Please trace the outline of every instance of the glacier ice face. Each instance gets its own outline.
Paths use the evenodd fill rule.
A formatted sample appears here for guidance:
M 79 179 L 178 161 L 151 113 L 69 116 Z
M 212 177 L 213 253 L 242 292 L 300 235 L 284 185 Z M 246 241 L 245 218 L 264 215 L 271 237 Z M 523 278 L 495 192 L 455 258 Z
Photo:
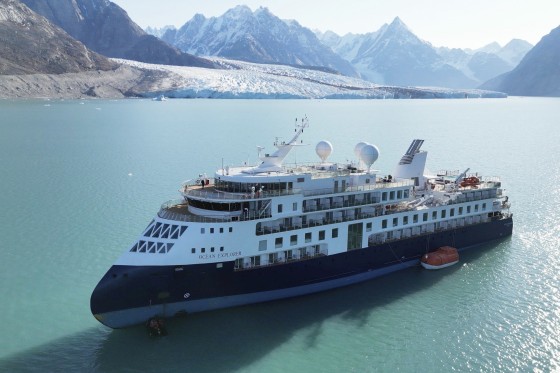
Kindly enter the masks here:
M 192 67 L 147 64 L 128 60 L 115 60 L 121 63 L 145 70 L 157 71 L 158 79 L 151 82 L 151 91 L 139 93 L 147 97 L 154 97 L 161 94 L 175 98 L 269 98 L 280 99 L 284 98 L 315 99 L 387 99 L 414 98 L 468 98 L 491 97 L 507 97 L 502 93 L 478 90 L 460 90 L 430 87 L 406 87 L 384 86 L 356 78 L 316 70 L 296 68 L 292 66 L 268 64 L 260 64 L 217 58 L 212 58 L 213 62 L 222 69 L 211 69 Z

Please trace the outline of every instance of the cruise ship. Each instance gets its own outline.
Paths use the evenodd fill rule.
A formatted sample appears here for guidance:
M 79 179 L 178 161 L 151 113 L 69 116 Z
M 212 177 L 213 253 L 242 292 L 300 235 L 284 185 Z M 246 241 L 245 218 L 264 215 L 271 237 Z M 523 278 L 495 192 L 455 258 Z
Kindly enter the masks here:
M 380 153 L 375 145 L 361 142 L 355 146 L 356 161 L 349 163 L 329 162 L 332 146 L 329 141 L 320 141 L 316 146 L 318 161 L 312 164 L 287 164 L 283 161 L 293 148 L 304 145 L 300 137 L 309 124 L 306 117 L 297 121 L 291 141 L 274 143 L 276 150 L 268 155 L 259 147 L 260 164 L 218 168 L 212 178 L 202 174 L 180 186 L 181 199 L 166 202 L 138 238 L 120 257 L 102 278 L 92 293 L 90 304 L 94 318 L 113 329 L 144 323 L 153 318 L 166 318 L 210 310 L 267 301 L 319 292 L 364 281 L 418 264 L 422 256 L 444 246 L 465 249 L 512 235 L 513 225 L 510 204 L 499 179 L 465 171 L 441 171 L 431 175 L 425 168 L 428 153 L 421 149 L 424 140 L 414 140 L 391 174 L 380 175 L 372 167 Z

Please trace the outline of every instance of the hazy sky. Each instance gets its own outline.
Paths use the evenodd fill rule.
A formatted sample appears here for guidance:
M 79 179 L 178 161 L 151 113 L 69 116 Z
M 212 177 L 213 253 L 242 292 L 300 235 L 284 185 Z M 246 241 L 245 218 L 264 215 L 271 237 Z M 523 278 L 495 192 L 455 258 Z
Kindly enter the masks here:
M 389 23 L 398 15 L 418 37 L 438 46 L 469 48 L 478 48 L 495 40 L 502 45 L 514 38 L 520 38 L 535 44 L 545 35 L 560 24 L 560 0 L 386 0 L 382 1 L 366 0 L 327 1 L 323 0 L 145 0 L 112 0 L 128 12 L 129 16 L 142 27 L 172 25 L 179 27 L 192 18 L 193 14 L 200 13 L 207 17 L 220 15 L 236 5 L 245 4 L 254 10 L 260 6 L 267 7 L 274 14 L 283 19 L 296 19 L 302 26 L 323 31 L 331 30 L 341 35 L 349 32 L 360 33 L 375 31 L 385 23 Z

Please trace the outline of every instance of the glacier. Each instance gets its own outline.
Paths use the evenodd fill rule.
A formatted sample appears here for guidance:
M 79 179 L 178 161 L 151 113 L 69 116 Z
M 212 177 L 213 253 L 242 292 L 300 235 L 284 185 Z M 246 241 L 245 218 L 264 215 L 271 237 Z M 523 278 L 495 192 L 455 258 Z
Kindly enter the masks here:
M 155 97 L 161 95 L 172 98 L 217 98 L 258 99 L 381 99 L 478 98 L 504 98 L 508 96 L 504 93 L 477 89 L 453 89 L 434 87 L 402 87 L 377 84 L 363 80 L 313 69 L 308 69 L 285 65 L 261 64 L 211 57 L 210 60 L 221 68 L 211 69 L 197 67 L 157 65 L 122 59 L 112 59 L 116 62 L 146 71 L 148 75 L 152 73 L 154 78 L 149 86 L 149 90 L 140 90 L 137 94 L 142 97 Z

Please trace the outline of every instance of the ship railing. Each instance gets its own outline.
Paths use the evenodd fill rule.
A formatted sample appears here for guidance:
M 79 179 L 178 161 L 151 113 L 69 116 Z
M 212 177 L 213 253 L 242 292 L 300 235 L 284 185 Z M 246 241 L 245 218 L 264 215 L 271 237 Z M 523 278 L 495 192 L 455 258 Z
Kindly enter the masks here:
M 301 193 L 306 197 L 311 196 L 321 195 L 336 194 L 368 191 L 387 188 L 393 188 L 405 186 L 411 186 L 415 183 L 411 180 L 399 180 L 401 181 L 382 182 L 384 181 L 375 182 L 368 184 L 353 186 L 354 185 L 347 186 L 344 188 L 341 187 L 337 188 L 314 189 L 310 190 L 305 190 Z
M 379 198 L 374 198 L 370 200 L 362 199 L 364 200 L 356 200 L 353 202 L 347 201 L 328 203 L 319 204 L 307 205 L 302 209 L 304 213 L 325 211 L 326 210 L 332 210 L 340 208 L 356 207 L 361 206 L 367 206 L 380 204 L 381 202 Z
M 276 190 L 271 191 L 267 190 L 251 192 L 227 192 L 212 188 L 206 188 L 188 189 L 183 191 L 184 196 L 207 200 L 236 200 L 240 201 L 265 199 L 273 197 L 283 196 L 297 194 L 301 192 L 301 189 Z
M 358 214 L 354 214 L 353 216 L 343 216 L 335 218 L 329 219 L 325 218 L 313 219 L 308 220 L 306 223 L 291 224 L 291 225 L 282 224 L 270 226 L 264 226 L 260 229 L 255 230 L 257 235 L 262 235 L 271 234 L 295 230 L 297 229 L 308 228 L 316 227 L 325 225 L 336 224 L 343 222 L 361 220 L 375 217 L 376 216 L 380 216 L 373 213 L 362 213 Z
M 246 213 L 239 212 L 238 214 L 223 216 L 207 216 L 197 215 L 190 212 L 187 205 L 184 200 L 173 200 L 163 203 L 158 213 L 159 217 L 164 219 L 189 222 L 209 222 L 213 223 L 226 222 L 233 222 L 265 219 L 271 217 L 271 213 L 259 213 L 255 211 L 250 211 Z
M 259 268 L 275 266 L 296 262 L 308 260 L 316 258 L 323 257 L 327 256 L 327 254 L 320 252 L 321 253 L 307 254 L 299 257 L 295 257 L 280 259 L 275 261 L 271 263 L 261 264 L 255 265 L 257 264 L 248 264 L 244 266 L 238 265 L 237 264 L 234 268 L 235 271 L 249 270 Z
M 411 229 L 410 233 L 407 233 L 406 237 L 413 237 L 429 235 L 438 232 L 452 230 L 461 228 L 465 226 L 470 226 L 487 223 L 487 222 L 510 218 L 514 214 L 507 212 L 494 212 L 491 216 L 482 214 L 471 216 L 473 218 L 469 221 L 465 219 L 460 224 L 458 221 L 454 224 L 449 223 L 443 226 L 434 227 L 428 230 L 427 225 L 421 226 L 415 226 L 421 228 L 418 230 Z M 391 230 L 384 232 L 377 232 L 368 236 L 368 245 L 373 246 L 401 240 L 404 237 L 394 235 L 395 231 L 402 230 L 402 228 Z M 390 233 L 393 233 L 390 237 L 386 236 Z
M 213 181 L 203 187 L 197 184 L 188 185 L 184 183 L 181 192 L 184 196 L 198 198 L 208 200 L 254 200 L 282 196 L 297 194 L 302 194 L 306 197 L 324 195 L 333 195 L 345 193 L 352 193 L 368 191 L 386 188 L 393 188 L 405 186 L 413 186 L 413 180 L 400 180 L 398 181 L 375 181 L 369 184 L 357 185 L 348 185 L 344 187 L 305 190 L 299 189 L 271 190 L 255 190 L 255 192 L 243 191 L 235 192 L 223 191 L 215 188 Z

